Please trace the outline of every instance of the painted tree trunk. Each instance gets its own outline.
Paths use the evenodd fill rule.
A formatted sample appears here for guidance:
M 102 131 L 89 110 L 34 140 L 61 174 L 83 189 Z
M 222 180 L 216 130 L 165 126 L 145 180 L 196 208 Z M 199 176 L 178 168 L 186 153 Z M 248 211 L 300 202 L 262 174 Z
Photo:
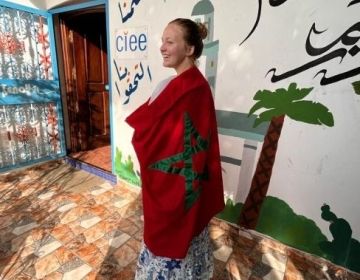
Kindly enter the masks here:
M 285 115 L 281 116 L 272 118 L 272 119 L 265 137 L 260 156 L 252 181 L 249 193 L 242 208 L 241 214 L 239 220 L 239 224 L 244 227 L 254 230 L 257 224 L 262 204 L 266 196 L 270 181 L 273 167 L 277 150 L 277 145 L 280 137 Z

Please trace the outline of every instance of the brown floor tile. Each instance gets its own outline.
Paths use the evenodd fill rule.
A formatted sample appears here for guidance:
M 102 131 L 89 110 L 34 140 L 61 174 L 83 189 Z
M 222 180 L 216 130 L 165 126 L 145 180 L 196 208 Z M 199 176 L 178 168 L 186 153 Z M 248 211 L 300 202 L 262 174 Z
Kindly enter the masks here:
M 80 223 L 78 219 L 76 219 L 76 220 L 67 224 L 69 228 L 70 228 L 72 233 L 76 236 L 80 235 L 81 234 L 87 229 L 81 226 L 80 227 Z
M 88 210 L 93 214 L 98 216 L 103 220 L 109 216 L 110 216 L 110 213 L 105 206 L 101 205 L 99 205 L 95 204 L 95 205 L 89 208 Z
M 137 226 L 129 220 L 127 219 L 121 219 L 118 224 L 117 230 L 118 229 L 130 235 L 134 235 L 139 229 L 139 227 Z
M 77 249 L 76 253 L 82 260 L 86 262 L 90 265 L 95 268 L 98 268 L 101 264 L 103 261 L 104 257 L 100 250 L 95 245 L 91 244 L 83 246 L 78 250 Z
M 135 268 L 133 266 L 129 265 L 123 269 L 118 273 L 112 276 L 111 278 L 112 280 L 119 279 L 134 279 L 135 275 Z
M 63 273 L 61 273 L 57 271 L 56 271 L 54 272 L 53 272 L 43 278 L 43 280 L 62 280 L 63 276 Z
M 55 238 L 64 244 L 66 244 L 75 238 L 75 235 L 69 226 L 70 225 L 58 224 L 52 230 L 51 228 L 50 234 Z
M 99 239 L 100 238 L 102 238 L 105 234 L 104 228 L 101 227 L 101 223 L 99 226 L 98 224 L 90 228 L 85 230 L 83 233 L 84 236 L 87 243 L 92 243 Z
M 36 261 L 36 263 L 34 265 L 36 273 L 36 277 L 39 279 L 43 278 L 48 275 L 54 272 L 59 269 L 61 265 L 58 260 L 55 253 L 53 253 L 51 254 L 46 256 Z
M 132 237 L 133 238 L 131 238 L 125 243 L 129 246 L 135 251 L 138 252 L 140 252 L 142 246 L 142 242 Z
M 73 252 L 66 248 L 67 247 L 61 246 L 63 247 L 58 248 L 54 253 L 57 259 L 60 264 L 61 265 L 65 265 L 63 264 L 68 263 L 75 260 L 77 257 Z
M 137 259 L 138 255 L 138 253 L 134 251 L 131 247 L 126 244 L 125 244 L 113 252 L 113 255 L 115 259 L 116 259 L 120 266 L 124 268 L 125 267 Z

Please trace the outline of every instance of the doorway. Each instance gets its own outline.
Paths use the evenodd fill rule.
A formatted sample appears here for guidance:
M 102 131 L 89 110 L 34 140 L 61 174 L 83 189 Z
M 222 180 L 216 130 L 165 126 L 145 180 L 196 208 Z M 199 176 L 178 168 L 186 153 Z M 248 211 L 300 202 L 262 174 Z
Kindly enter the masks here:
M 64 109 L 65 123 L 67 135 L 67 148 L 68 156 L 74 159 L 104 170 L 111 172 L 111 150 L 110 127 L 109 104 L 108 77 L 107 50 L 105 6 L 98 6 L 59 14 L 58 19 L 60 33 L 58 35 L 61 46 L 61 52 L 62 70 L 62 76 L 63 80 L 62 84 L 64 99 Z

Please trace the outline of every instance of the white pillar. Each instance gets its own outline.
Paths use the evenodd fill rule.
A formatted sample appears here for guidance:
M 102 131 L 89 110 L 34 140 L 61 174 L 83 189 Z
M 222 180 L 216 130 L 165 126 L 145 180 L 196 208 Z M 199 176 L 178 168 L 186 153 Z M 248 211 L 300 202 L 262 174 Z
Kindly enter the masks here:
M 240 170 L 238 183 L 234 199 L 234 203 L 244 202 L 249 192 L 252 179 L 255 161 L 257 146 L 257 141 L 249 140 L 245 140 L 244 145 Z

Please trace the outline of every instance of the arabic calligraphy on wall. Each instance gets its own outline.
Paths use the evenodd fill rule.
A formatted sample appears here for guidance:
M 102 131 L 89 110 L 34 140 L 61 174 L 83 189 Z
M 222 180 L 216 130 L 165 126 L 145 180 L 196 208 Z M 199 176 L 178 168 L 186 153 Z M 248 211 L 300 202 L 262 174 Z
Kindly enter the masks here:
M 123 23 L 125 22 L 133 16 L 135 7 L 136 6 L 139 4 L 140 0 L 132 0 L 130 4 L 129 5 L 127 0 L 123 0 L 118 3 L 118 5 L 121 17 Z
M 123 104 L 125 105 L 128 104 L 133 93 L 138 89 L 139 83 L 145 76 L 146 73 L 150 81 L 152 80 L 151 73 L 148 65 L 145 70 L 142 62 L 138 62 L 128 63 L 126 66 L 122 65 L 118 65 L 116 61 L 113 61 L 116 71 L 118 80 L 115 81 L 115 87 L 116 91 L 120 97 L 124 100 Z
M 144 77 L 148 77 L 151 82 L 152 77 L 149 66 L 144 66 L 143 60 L 147 59 L 148 40 L 147 27 L 145 26 L 138 27 L 135 27 L 123 29 L 117 29 L 115 33 L 115 47 L 116 53 L 113 62 L 116 72 L 115 89 L 119 97 L 124 100 L 123 103 L 125 105 L 129 103 L 131 96 L 135 93 Z M 121 64 L 117 62 L 121 60 Z
M 356 22 L 334 41 L 323 47 L 312 46 L 311 39 L 327 31 L 320 31 L 316 29 L 316 23 L 313 23 L 308 34 L 305 45 L 305 49 L 308 55 L 313 56 L 318 56 L 318 58 L 313 60 L 293 69 L 277 75 L 277 68 L 274 67 L 269 70 L 266 75 L 271 74 L 271 82 L 275 83 L 279 81 L 293 76 L 334 59 L 339 58 L 339 63 L 341 63 L 346 56 L 355 57 L 360 52 L 360 48 L 357 44 L 360 38 L 360 22 Z M 320 85 L 326 85 L 338 82 L 342 80 L 350 78 L 360 74 L 360 67 L 356 67 L 345 72 L 327 75 L 328 69 L 325 68 L 315 73 L 314 78 L 321 75 Z M 259 23 L 261 14 L 262 0 L 259 0 L 259 7 L 256 21 L 250 32 L 240 44 L 241 45 L 252 35 Z M 269 4 L 275 8 L 283 4 L 288 0 L 269 0 Z M 349 2 L 348 7 L 355 5 L 360 3 L 360 0 L 354 0 Z M 336 45 L 339 48 L 335 49 Z
M 338 38 L 324 47 L 315 47 L 312 45 L 310 40 L 311 36 L 315 36 L 326 31 L 318 31 L 314 23 L 311 28 L 308 35 L 305 46 L 307 54 L 311 56 L 321 56 L 318 58 L 306 63 L 303 65 L 278 75 L 276 73 L 276 68 L 270 69 L 267 74 L 272 73 L 271 81 L 276 82 L 287 78 L 334 59 L 340 58 L 340 64 L 347 55 L 354 57 L 360 52 L 360 48 L 356 45 L 360 38 L 360 22 L 358 22 L 349 28 Z M 336 74 L 331 76 L 326 76 L 328 69 L 322 69 L 316 73 L 314 77 L 321 75 L 320 85 L 326 85 L 340 81 L 360 74 L 360 67 L 356 67 L 345 72 Z M 338 49 L 334 49 L 335 45 L 343 44 Z M 351 36 L 357 32 L 358 36 Z

